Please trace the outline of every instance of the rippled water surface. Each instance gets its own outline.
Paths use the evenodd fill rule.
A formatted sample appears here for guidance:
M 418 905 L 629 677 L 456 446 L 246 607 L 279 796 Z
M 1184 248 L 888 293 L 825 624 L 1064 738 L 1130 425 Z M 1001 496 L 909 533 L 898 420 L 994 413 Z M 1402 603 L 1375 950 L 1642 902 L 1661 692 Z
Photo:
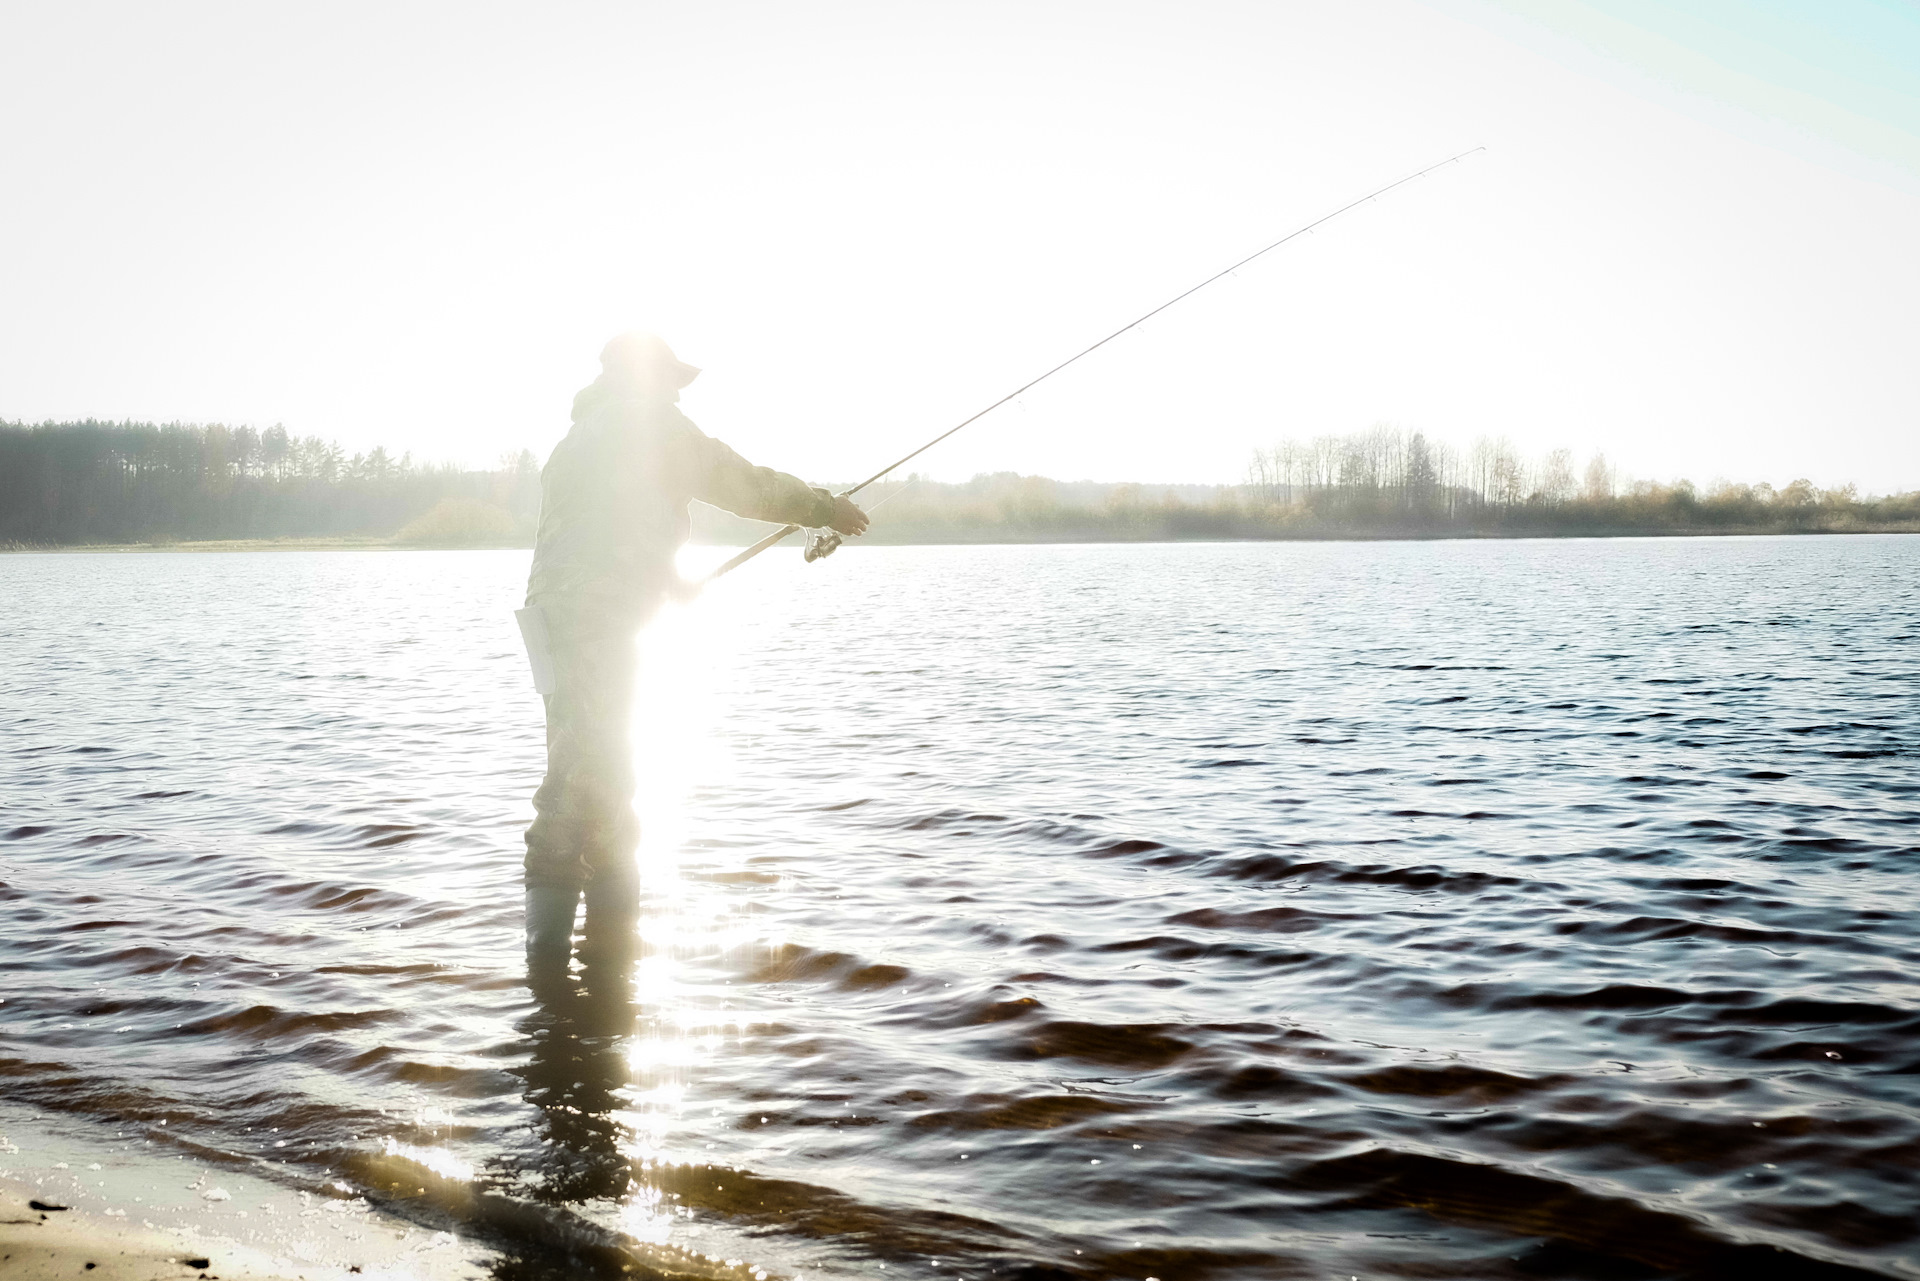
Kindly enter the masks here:
M 804 569 L 792 551 L 766 556 L 643 638 L 644 946 L 635 961 L 531 993 L 520 961 L 519 838 L 542 763 L 539 709 L 512 626 L 526 553 L 306 553 L 0 557 L 0 1087 L 10 1099 L 135 1127 L 211 1159 L 257 1158 L 293 1181 L 337 1180 L 498 1243 L 503 1278 L 648 1264 L 725 1274 L 1032 1278 L 1920 1276 L 1920 537 L 1507 543 L 856 549 Z

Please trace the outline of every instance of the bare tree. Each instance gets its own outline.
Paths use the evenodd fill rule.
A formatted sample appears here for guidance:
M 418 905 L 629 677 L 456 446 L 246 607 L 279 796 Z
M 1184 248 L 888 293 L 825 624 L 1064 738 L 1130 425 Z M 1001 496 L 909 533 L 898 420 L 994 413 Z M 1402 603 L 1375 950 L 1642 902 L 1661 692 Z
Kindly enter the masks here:
M 1603 453 L 1595 452 L 1585 468 L 1583 496 L 1590 503 L 1606 503 L 1614 497 L 1615 487 L 1614 473 Z
M 1578 490 L 1573 472 L 1573 456 L 1571 450 L 1564 448 L 1556 448 L 1549 453 L 1540 472 L 1538 495 L 1549 505 L 1558 506 L 1572 499 Z

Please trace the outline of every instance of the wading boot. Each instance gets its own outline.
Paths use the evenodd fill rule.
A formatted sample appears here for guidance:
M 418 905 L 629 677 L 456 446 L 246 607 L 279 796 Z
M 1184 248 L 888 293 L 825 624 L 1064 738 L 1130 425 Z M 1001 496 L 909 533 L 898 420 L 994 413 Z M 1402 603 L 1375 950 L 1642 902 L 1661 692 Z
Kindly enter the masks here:
M 583 960 L 618 964 L 633 959 L 637 945 L 637 921 L 639 905 L 639 888 L 637 876 L 598 877 L 585 887 L 585 918 L 580 952 Z
M 528 886 L 525 892 L 526 955 L 530 969 L 564 969 L 571 959 L 574 918 L 581 894 L 579 889 L 564 889 L 542 886 Z

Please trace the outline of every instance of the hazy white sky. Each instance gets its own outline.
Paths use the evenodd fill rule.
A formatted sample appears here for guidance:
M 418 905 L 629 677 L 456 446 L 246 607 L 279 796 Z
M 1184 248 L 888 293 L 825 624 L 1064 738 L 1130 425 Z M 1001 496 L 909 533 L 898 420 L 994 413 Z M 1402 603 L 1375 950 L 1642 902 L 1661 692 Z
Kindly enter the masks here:
M 826 481 L 866 472 L 1221 266 L 1374 186 L 1476 144 L 1489 151 L 1360 209 L 1167 313 L 926 457 L 938 476 L 1011 469 L 1090 479 L 1238 480 L 1253 445 L 1391 421 L 1457 441 L 1503 433 L 1528 450 L 1601 448 L 1632 474 L 1920 487 L 1920 7 L 1908 0 L 1592 0 L 1442 0 L 870 3 L 41 3 L 0 8 L 0 419 L 122 418 L 255 423 L 470 462 L 553 444 L 605 338 L 623 326 L 654 327 L 706 373 L 683 398 L 693 418 L 755 459 Z

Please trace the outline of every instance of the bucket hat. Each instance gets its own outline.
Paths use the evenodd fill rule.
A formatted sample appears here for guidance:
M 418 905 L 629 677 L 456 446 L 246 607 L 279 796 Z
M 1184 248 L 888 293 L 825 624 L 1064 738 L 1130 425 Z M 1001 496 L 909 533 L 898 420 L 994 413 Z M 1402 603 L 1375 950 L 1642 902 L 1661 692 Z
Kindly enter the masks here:
M 696 378 L 702 370 L 678 359 L 665 341 L 656 334 L 638 331 L 630 331 L 616 336 L 605 345 L 600 357 L 604 370 L 611 376 L 659 375 L 674 388 L 684 388 Z

